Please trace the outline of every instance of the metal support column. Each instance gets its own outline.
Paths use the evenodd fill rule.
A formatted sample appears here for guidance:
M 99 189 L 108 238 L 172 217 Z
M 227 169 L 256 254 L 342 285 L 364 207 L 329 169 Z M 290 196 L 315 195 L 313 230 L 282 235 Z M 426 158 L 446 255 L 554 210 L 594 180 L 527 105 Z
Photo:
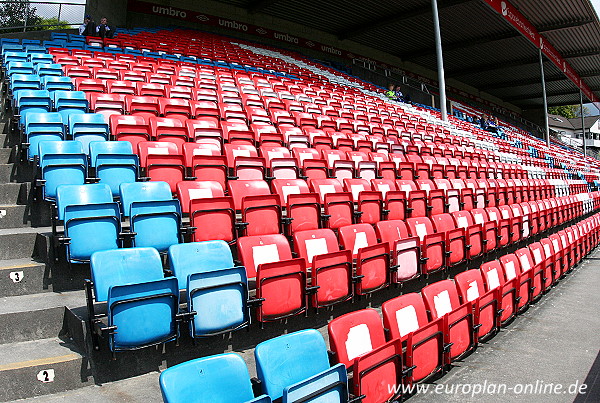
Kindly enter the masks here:
M 544 111 L 545 133 L 545 138 L 547 146 L 551 145 L 550 144 L 550 134 L 548 118 L 548 112 L 547 95 L 546 90 L 544 70 L 543 61 L 543 54 L 541 49 L 539 49 L 539 60 L 541 75 L 542 88 L 544 107 Z
M 447 121 L 447 109 L 446 105 L 447 101 L 446 97 L 445 78 L 442 50 L 441 35 L 438 11 L 437 0 L 431 0 L 432 6 L 433 17 L 435 37 L 437 62 L 440 100 L 441 117 L 443 121 Z
M 581 117 L 582 131 L 582 135 L 583 149 L 584 155 L 586 158 L 586 167 L 587 165 L 587 157 L 586 136 L 586 132 L 584 115 L 583 102 L 583 94 L 581 90 L 580 91 L 580 111 Z

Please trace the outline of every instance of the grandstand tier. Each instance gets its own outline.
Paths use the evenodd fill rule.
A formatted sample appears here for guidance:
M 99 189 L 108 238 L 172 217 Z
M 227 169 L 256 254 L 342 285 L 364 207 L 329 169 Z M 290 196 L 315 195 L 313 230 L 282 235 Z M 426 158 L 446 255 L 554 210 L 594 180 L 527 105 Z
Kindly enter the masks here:
M 3 82 L 0 163 L 0 269 L 0 325 L 0 370 L 10 386 L 0 390 L 0 400 L 6 401 L 110 382 L 160 370 L 164 398 L 169 400 L 169 374 L 188 368 L 225 368 L 241 378 L 238 399 L 293 399 L 316 393 L 338 393 L 343 399 L 364 395 L 363 401 L 377 402 L 391 399 L 387 384 L 420 382 L 440 376 L 542 298 L 598 245 L 600 221 L 599 162 L 557 145 L 549 146 L 522 130 L 504 123 L 492 134 L 457 116 L 444 123 L 436 109 L 386 100 L 381 88 L 290 52 L 192 30 L 121 30 L 115 39 L 105 41 L 72 35 L 40 45 L 1 40 Z M 252 392 L 248 370 L 262 381 Z M 291 367 L 280 373 L 273 366 L 284 359 Z M 303 365 L 302 354 L 311 354 L 310 365 Z

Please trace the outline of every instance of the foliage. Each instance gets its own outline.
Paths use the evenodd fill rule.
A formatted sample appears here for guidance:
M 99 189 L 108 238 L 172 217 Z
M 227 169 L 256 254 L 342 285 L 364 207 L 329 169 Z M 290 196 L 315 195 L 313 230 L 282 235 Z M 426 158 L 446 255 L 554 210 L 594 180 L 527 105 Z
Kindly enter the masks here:
M 565 105 L 563 106 L 549 107 L 547 113 L 561 116 L 570 119 L 578 117 L 581 117 L 581 109 L 580 105 Z M 590 110 L 584 106 L 583 109 L 583 116 L 590 116 Z
M 16 32 L 20 32 L 23 30 L 23 26 L 33 26 L 40 25 L 42 18 L 36 14 L 37 10 L 35 7 L 31 7 L 28 1 L 24 0 L 15 0 L 17 1 L 5 2 L 0 3 L 0 28 L 3 27 L 11 28 L 15 27 L 15 29 L 1 30 L 0 33 Z

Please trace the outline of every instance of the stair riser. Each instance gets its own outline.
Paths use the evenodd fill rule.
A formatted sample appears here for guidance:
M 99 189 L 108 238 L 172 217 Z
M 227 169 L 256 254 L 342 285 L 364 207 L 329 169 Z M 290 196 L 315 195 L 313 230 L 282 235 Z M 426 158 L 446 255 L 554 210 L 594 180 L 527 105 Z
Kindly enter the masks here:
M 48 284 L 51 280 L 46 272 L 46 268 L 44 264 L 33 264 L 28 266 L 8 268 L 0 270 L 0 298 L 3 297 L 32 294 L 44 292 L 52 291 L 52 285 Z
M 24 368 L 8 369 L 0 372 L 3 386 L 0 390 L 0 401 L 4 402 L 9 401 L 56 393 L 91 385 L 93 382 L 87 367 L 87 360 L 79 355 L 73 353 L 73 356 L 66 355 L 62 358 L 66 361 L 54 363 L 45 363 L 41 362 L 37 365 L 28 366 Z M 54 378 L 52 382 L 45 383 L 38 380 L 38 375 L 44 378 L 43 371 L 50 372 L 54 371 Z
M 55 307 L 41 310 L 0 314 L 0 329 L 4 329 L 0 333 L 0 344 L 12 343 L 26 341 L 56 337 L 60 334 L 63 324 L 66 308 L 62 307 Z

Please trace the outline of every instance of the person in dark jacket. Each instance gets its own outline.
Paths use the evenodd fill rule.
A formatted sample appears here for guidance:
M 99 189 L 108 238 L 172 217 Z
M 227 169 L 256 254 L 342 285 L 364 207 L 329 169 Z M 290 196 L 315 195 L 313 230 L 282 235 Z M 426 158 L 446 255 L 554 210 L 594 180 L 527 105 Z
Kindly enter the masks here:
M 94 21 L 90 15 L 86 15 L 83 23 L 79 28 L 79 35 L 88 36 L 94 36 L 96 33 L 96 25 Z
M 102 17 L 104 18 L 101 18 L 100 23 L 96 28 L 96 34 L 101 38 L 107 38 L 111 39 L 113 38 L 116 31 L 115 27 L 111 25 L 109 25 L 106 17 Z

